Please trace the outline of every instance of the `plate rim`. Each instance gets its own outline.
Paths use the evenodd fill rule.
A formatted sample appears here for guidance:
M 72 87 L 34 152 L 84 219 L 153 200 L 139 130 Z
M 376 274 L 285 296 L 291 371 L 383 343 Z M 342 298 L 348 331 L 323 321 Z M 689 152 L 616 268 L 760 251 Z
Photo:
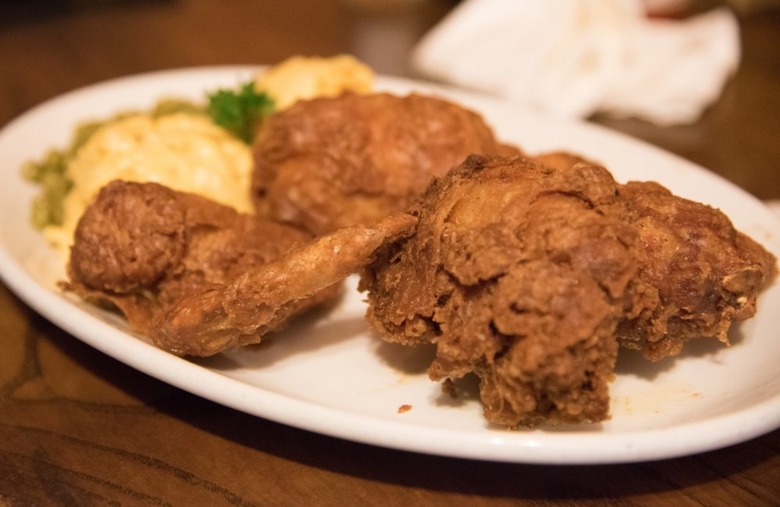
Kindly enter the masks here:
M 39 284 L 6 249 L 4 242 L 0 242 L 0 278 L 17 296 L 38 313 L 82 342 L 135 369 L 188 392 L 249 414 L 308 431 L 365 444 L 419 453 L 478 460 L 521 463 L 582 465 L 649 461 L 690 455 L 725 447 L 765 434 L 780 426 L 780 393 L 751 407 L 754 417 L 746 422 L 740 412 L 722 415 L 707 420 L 652 430 L 631 431 L 616 435 L 584 433 L 556 433 L 554 440 L 560 445 L 551 445 L 549 435 L 539 439 L 540 429 L 525 433 L 518 439 L 519 432 L 489 431 L 488 443 L 483 436 L 476 437 L 469 431 L 454 429 L 424 429 L 426 446 L 419 445 L 421 428 L 401 421 L 351 414 L 352 426 L 332 423 L 344 417 L 344 412 L 337 409 L 290 398 L 240 381 L 187 360 L 171 355 L 129 335 L 77 307 L 76 318 L 69 314 L 74 308 L 64 297 Z M 20 124 L 48 110 L 52 105 L 74 100 L 96 89 L 127 85 L 133 82 L 207 74 L 222 79 L 259 70 L 264 65 L 225 65 L 161 70 L 118 77 L 71 90 L 32 107 L 0 128 L 0 141 Z M 493 101 L 497 99 L 481 94 L 402 78 L 379 76 L 392 86 L 419 87 L 460 95 L 472 95 L 480 100 Z M 316 412 L 318 416 L 298 420 L 288 411 L 282 414 L 260 410 L 247 402 L 258 395 L 267 403 L 280 401 L 298 411 Z M 706 170 L 667 151 L 598 125 L 576 122 L 657 151 L 676 158 L 699 170 Z M 585 446 L 578 446 L 584 435 L 592 441 L 617 440 L 619 444 L 594 456 L 591 442 Z M 659 437 L 687 440 L 687 445 L 672 449 L 653 445 Z M 714 179 L 720 179 L 729 189 L 760 203 L 755 197 L 717 175 L 707 172 Z M 356 431 L 354 426 L 364 426 L 369 423 L 388 431 Z M 228 388 L 226 397 L 204 387 L 213 384 Z M 732 433 L 717 431 L 706 439 L 700 435 L 711 432 L 713 428 L 738 428 Z M 98 332 L 93 336 L 82 336 L 82 326 L 94 327 Z M 146 363 L 138 355 L 151 354 L 155 360 Z M 167 367 L 161 370 L 149 366 L 161 363 Z M 451 444 L 452 440 L 462 442 L 455 449 Z M 210 380 L 205 383 L 199 381 L 203 374 Z

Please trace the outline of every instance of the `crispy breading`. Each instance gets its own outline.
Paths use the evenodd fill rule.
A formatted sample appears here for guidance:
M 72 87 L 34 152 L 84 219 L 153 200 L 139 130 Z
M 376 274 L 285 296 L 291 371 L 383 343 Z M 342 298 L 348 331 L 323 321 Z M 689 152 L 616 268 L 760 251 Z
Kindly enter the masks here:
M 446 100 L 417 94 L 399 96 L 383 93 L 360 95 L 347 93 L 340 96 L 300 101 L 291 107 L 271 116 L 264 122 L 254 148 L 253 196 L 259 214 L 300 226 L 316 234 L 321 234 L 339 227 L 372 220 L 392 212 L 405 210 L 426 187 L 434 176 L 441 176 L 472 153 L 518 153 L 518 149 L 498 142 L 491 129 L 478 114 Z
M 381 247 L 376 260 L 363 271 L 360 288 L 368 292 L 368 319 L 385 340 L 410 345 L 433 342 L 437 354 L 428 371 L 433 380 L 457 379 L 476 373 L 487 420 L 503 426 L 595 422 L 609 418 L 609 386 L 621 342 L 642 348 L 650 360 L 678 352 L 682 342 L 695 336 L 715 336 L 722 339 L 731 322 L 753 315 L 757 293 L 775 276 L 775 258 L 750 239 L 737 232 L 720 211 L 672 195 L 657 184 L 618 184 L 606 169 L 574 157 L 552 164 L 519 157 L 512 158 L 475 156 L 433 183 L 410 212 L 420 219 L 414 235 Z M 669 255 L 657 258 L 653 245 L 668 237 Z M 671 273 L 668 268 L 682 267 L 683 257 L 697 268 Z
M 370 262 L 376 249 L 386 241 L 392 241 L 406 235 L 417 222 L 413 216 L 398 211 L 369 224 L 361 224 L 340 228 L 290 251 L 275 261 L 254 266 L 227 284 L 182 298 L 165 313 L 152 335 L 156 343 L 167 350 L 186 355 L 212 355 L 223 350 L 259 342 L 262 336 L 278 327 L 300 308 L 301 301 L 337 284 Z
M 747 319 L 755 314 L 758 293 L 776 276 L 776 260 L 760 245 L 734 227 L 726 215 L 714 208 L 676 196 L 656 182 L 630 182 L 619 187 L 620 203 L 613 212 L 620 215 L 637 233 L 640 247 L 634 253 L 640 268 L 635 283 L 637 296 L 618 327 L 618 335 L 623 345 L 630 348 L 639 348 L 647 358 L 655 361 L 680 353 L 686 340 L 700 338 L 715 338 L 727 344 L 731 322 Z
M 345 232 L 313 242 L 310 234 L 294 227 L 242 214 L 202 197 L 174 191 L 158 184 L 115 181 L 104 187 L 86 211 L 78 226 L 68 268 L 70 280 L 64 287 L 88 299 L 112 305 L 123 313 L 132 329 L 147 336 L 157 345 L 176 354 L 202 356 L 214 354 L 226 349 L 259 342 L 263 335 L 283 327 L 289 318 L 309 308 L 332 301 L 341 293 L 341 280 L 368 262 L 374 246 L 388 238 L 394 238 L 415 222 L 411 216 L 391 217 L 379 224 Z

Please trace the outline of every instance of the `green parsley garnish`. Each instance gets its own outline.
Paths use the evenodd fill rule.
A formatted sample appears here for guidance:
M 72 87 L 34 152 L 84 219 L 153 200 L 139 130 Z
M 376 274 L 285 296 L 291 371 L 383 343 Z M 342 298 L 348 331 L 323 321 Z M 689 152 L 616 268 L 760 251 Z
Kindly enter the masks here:
M 213 121 L 247 143 L 252 142 L 256 121 L 273 111 L 274 104 L 272 99 L 265 92 L 259 92 L 255 89 L 254 82 L 251 81 L 241 85 L 238 91 L 232 90 L 220 89 L 212 93 L 207 94 L 208 98 L 207 110 Z

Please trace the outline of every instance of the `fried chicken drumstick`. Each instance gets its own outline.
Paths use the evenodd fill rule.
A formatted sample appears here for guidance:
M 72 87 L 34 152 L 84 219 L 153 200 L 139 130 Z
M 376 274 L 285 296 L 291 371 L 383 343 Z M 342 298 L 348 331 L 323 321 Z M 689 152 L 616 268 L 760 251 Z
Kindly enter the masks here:
M 416 199 L 434 176 L 441 176 L 472 153 L 519 153 L 519 149 L 497 142 L 492 130 L 478 114 L 449 101 L 417 94 L 402 96 L 380 93 L 367 95 L 350 94 L 302 101 L 266 119 L 254 147 L 253 196 L 259 215 L 302 227 L 316 234 L 321 234 L 339 227 L 373 220 L 394 211 L 402 211 Z
M 309 308 L 334 300 L 340 293 L 340 282 L 368 262 L 375 248 L 385 240 L 395 238 L 415 224 L 412 216 L 397 214 L 376 223 L 338 231 L 314 241 L 310 235 L 296 228 L 242 214 L 202 197 L 174 191 L 158 184 L 115 181 L 106 186 L 84 213 L 77 229 L 68 268 L 70 281 L 65 287 L 85 298 L 115 306 L 124 314 L 131 328 L 147 336 L 159 347 L 179 355 L 208 356 L 227 349 L 258 342 L 267 333 L 281 328 L 293 316 Z
M 361 276 L 360 288 L 368 293 L 368 320 L 386 341 L 410 345 L 434 343 L 437 352 L 428 374 L 434 380 L 458 379 L 472 373 L 480 379 L 480 395 L 487 420 L 502 426 L 596 422 L 609 418 L 609 383 L 612 378 L 620 342 L 642 350 L 653 361 L 679 352 L 685 340 L 701 336 L 725 340 L 730 323 L 753 315 L 757 293 L 775 277 L 775 257 L 735 229 L 720 211 L 672 195 L 658 184 L 646 183 L 617 184 L 605 168 L 586 162 L 544 164 L 530 159 L 474 156 L 442 178 L 435 181 L 409 211 L 420 219 L 413 235 L 384 245 Z

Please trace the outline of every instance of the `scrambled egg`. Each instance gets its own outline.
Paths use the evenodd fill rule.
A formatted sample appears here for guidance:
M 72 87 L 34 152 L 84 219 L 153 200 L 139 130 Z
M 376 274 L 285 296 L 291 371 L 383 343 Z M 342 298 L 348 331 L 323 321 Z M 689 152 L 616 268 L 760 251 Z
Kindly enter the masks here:
M 280 63 L 259 74 L 255 81 L 255 86 L 258 91 L 265 91 L 273 98 L 277 110 L 285 109 L 298 100 L 317 97 L 334 96 L 346 91 L 352 91 L 358 93 L 370 93 L 373 87 L 374 72 L 371 68 L 349 55 L 340 55 L 328 58 L 294 56 Z
M 159 117 L 139 114 L 106 125 L 93 134 L 68 165 L 68 174 L 74 185 L 64 200 L 64 220 L 62 226 L 49 226 L 44 229 L 45 236 L 66 258 L 78 221 L 86 207 L 101 188 L 114 179 L 157 182 L 176 190 L 198 194 L 246 213 L 254 212 L 249 190 L 253 162 L 250 148 L 213 123 L 208 117 L 184 113 L 178 113 Z
M 214 123 L 208 117 L 186 113 L 166 115 L 136 114 L 100 127 L 78 151 L 67 167 L 67 175 L 74 185 L 63 201 L 63 224 L 46 226 L 43 231 L 48 241 L 67 259 L 77 224 L 86 207 L 103 186 L 115 179 L 156 182 L 176 190 L 198 194 L 246 213 L 254 213 L 249 190 L 253 165 L 251 148 Z M 328 58 L 294 56 L 256 75 L 255 88 L 273 97 L 276 110 L 284 109 L 300 99 L 337 95 L 347 90 L 359 93 L 369 93 L 373 87 L 374 74 L 372 69 L 349 55 L 341 55 Z

